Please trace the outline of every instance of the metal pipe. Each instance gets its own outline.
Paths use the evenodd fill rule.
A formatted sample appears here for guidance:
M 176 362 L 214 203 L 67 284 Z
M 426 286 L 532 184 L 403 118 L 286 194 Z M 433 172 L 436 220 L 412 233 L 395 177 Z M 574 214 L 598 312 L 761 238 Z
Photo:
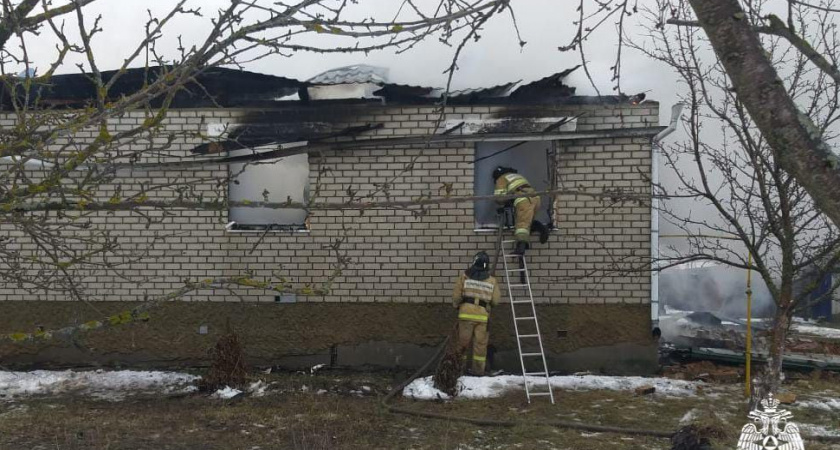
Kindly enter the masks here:
M 747 288 L 746 289 L 747 300 L 746 311 L 747 315 L 746 338 L 745 367 L 745 396 L 749 399 L 751 391 L 750 389 L 751 367 L 751 333 L 751 301 L 752 297 L 751 282 L 751 273 L 752 255 L 748 250 Z
M 661 141 L 675 131 L 684 105 L 681 103 L 677 103 L 671 107 L 671 118 L 668 126 L 652 138 L 651 178 L 652 182 L 651 218 L 651 321 L 652 333 L 656 336 L 660 335 L 659 324 L 659 222 L 659 200 L 654 191 L 659 185 L 659 153 L 661 149 Z

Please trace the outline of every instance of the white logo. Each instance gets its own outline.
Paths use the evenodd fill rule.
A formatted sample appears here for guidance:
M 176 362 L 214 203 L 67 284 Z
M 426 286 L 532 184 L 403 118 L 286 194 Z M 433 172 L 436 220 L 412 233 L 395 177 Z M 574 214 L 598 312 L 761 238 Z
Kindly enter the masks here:
M 761 401 L 763 411 L 755 410 L 750 412 L 748 417 L 755 422 L 745 425 L 742 429 L 737 448 L 739 450 L 804 450 L 804 445 L 797 425 L 787 420 L 793 417 L 792 413 L 778 408 L 779 402 L 771 393 L 767 398 Z

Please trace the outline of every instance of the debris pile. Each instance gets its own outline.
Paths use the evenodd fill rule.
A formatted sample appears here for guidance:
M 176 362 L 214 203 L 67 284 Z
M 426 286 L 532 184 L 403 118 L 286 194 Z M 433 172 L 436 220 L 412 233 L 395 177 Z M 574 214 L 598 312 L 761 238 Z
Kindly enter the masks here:
M 679 380 L 702 381 L 712 383 L 726 384 L 739 382 L 743 380 L 744 374 L 742 370 L 731 366 L 719 365 L 709 361 L 699 361 L 683 364 L 679 364 L 665 367 L 662 375 L 668 378 Z
M 817 354 L 840 355 L 840 342 L 815 338 L 808 338 L 797 335 L 795 336 L 789 336 L 787 340 L 786 347 L 788 351 L 796 353 Z
M 725 319 L 708 312 L 669 311 L 661 317 L 660 326 L 663 338 L 660 353 L 663 364 L 671 364 L 675 361 L 694 360 L 709 360 L 734 365 L 742 365 L 745 359 L 746 343 L 746 321 L 739 319 Z M 833 336 L 840 336 L 840 330 L 795 318 L 786 340 L 784 362 L 785 368 L 833 370 L 840 370 L 840 341 Z M 771 320 L 758 318 L 752 320 L 752 361 L 760 365 L 767 360 L 770 326 Z M 685 369 L 675 368 L 671 376 L 718 382 L 725 382 L 744 376 L 734 369 L 727 371 L 709 371 L 707 377 L 697 373 L 686 373 Z
M 681 428 L 671 437 L 672 450 L 711 450 L 715 448 L 712 443 L 714 441 L 724 441 L 727 435 L 722 429 L 714 426 L 700 426 L 692 424 Z

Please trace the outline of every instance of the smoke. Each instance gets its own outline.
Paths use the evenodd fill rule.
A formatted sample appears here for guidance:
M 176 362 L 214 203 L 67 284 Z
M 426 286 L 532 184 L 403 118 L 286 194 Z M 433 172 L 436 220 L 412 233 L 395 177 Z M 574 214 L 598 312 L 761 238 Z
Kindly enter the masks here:
M 747 290 L 747 271 L 724 266 L 717 265 L 708 267 L 682 269 L 676 268 L 663 271 L 660 276 L 660 301 L 663 306 L 686 311 L 702 311 L 714 313 L 719 317 L 737 319 L 746 317 Z M 752 298 L 752 317 L 771 317 L 775 310 L 775 306 L 767 286 L 757 273 L 753 271 L 751 280 Z

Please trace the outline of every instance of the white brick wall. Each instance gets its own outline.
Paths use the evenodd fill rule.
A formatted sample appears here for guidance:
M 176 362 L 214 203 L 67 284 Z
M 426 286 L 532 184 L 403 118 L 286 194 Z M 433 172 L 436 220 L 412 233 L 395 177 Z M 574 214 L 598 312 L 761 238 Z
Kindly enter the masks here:
M 471 203 L 432 206 L 426 215 L 416 217 L 407 211 L 319 212 L 312 216 L 310 233 L 270 233 L 254 248 L 262 233 L 226 233 L 227 213 L 215 211 L 178 211 L 165 218 L 158 212 L 150 214 L 162 220 L 151 224 L 132 212 L 103 213 L 93 219 L 96 226 L 108 228 L 125 245 L 148 250 L 146 256 L 119 268 L 119 273 L 97 270 L 83 270 L 85 293 L 98 300 L 135 300 L 163 294 L 182 286 L 182 280 L 237 275 L 249 270 L 257 277 L 282 276 L 295 283 L 318 283 L 331 273 L 333 258 L 325 247 L 349 229 L 344 247 L 354 264 L 337 280 L 329 297 L 308 297 L 309 301 L 350 302 L 449 302 L 453 280 L 479 249 L 492 253 L 496 235 L 475 232 Z M 627 203 L 613 205 L 586 196 L 562 195 L 555 200 L 557 230 L 546 245 L 535 244 L 529 259 L 536 301 L 558 303 L 646 303 L 649 298 L 649 273 L 615 273 L 615 269 L 635 269 L 649 253 L 650 207 Z M 321 179 L 320 201 L 343 202 L 349 186 L 361 196 L 397 176 L 388 192 L 392 200 L 405 201 L 424 194 L 440 195 L 443 183 L 452 183 L 452 196 L 473 196 L 473 143 L 453 143 L 396 148 L 331 151 L 310 156 L 311 182 L 314 191 L 319 165 L 331 169 Z M 646 137 L 560 142 L 557 169 L 562 187 L 595 192 L 618 188 L 649 196 L 650 187 L 644 180 L 650 170 L 650 141 Z M 657 126 L 658 105 L 644 105 L 535 107 L 554 116 L 579 114 L 578 131 Z M 431 133 L 438 116 L 433 107 L 364 107 L 344 112 L 349 126 L 382 121 L 386 126 L 374 133 L 380 137 Z M 165 129 L 182 134 L 165 155 L 149 157 L 154 161 L 173 161 L 189 157 L 189 150 L 203 141 L 194 132 L 206 131 L 207 123 L 233 121 L 248 111 L 236 110 L 210 111 L 184 110 L 170 112 Z M 213 179 L 226 177 L 227 168 L 220 166 L 191 170 L 138 172 L 116 181 L 125 193 L 139 192 L 140 183 L 155 184 L 187 181 L 208 200 L 226 193 Z M 274 293 L 242 289 L 235 295 L 225 291 L 197 293 L 185 298 L 192 301 L 274 301 Z M 511 113 L 498 106 L 454 107 L 446 119 L 488 118 Z M 0 300 L 66 300 L 65 295 L 1 286 Z M 111 124 L 114 129 L 143 120 L 141 113 L 130 113 Z M 175 189 L 148 192 L 149 199 L 176 198 Z M 115 185 L 103 186 L 98 195 L 107 199 L 114 193 Z M 150 142 L 142 137 L 129 148 L 145 148 Z M 0 231 L 21 236 L 6 224 Z M 414 160 L 414 168 L 398 176 Z M 32 248 L 24 238 L 17 245 Z

